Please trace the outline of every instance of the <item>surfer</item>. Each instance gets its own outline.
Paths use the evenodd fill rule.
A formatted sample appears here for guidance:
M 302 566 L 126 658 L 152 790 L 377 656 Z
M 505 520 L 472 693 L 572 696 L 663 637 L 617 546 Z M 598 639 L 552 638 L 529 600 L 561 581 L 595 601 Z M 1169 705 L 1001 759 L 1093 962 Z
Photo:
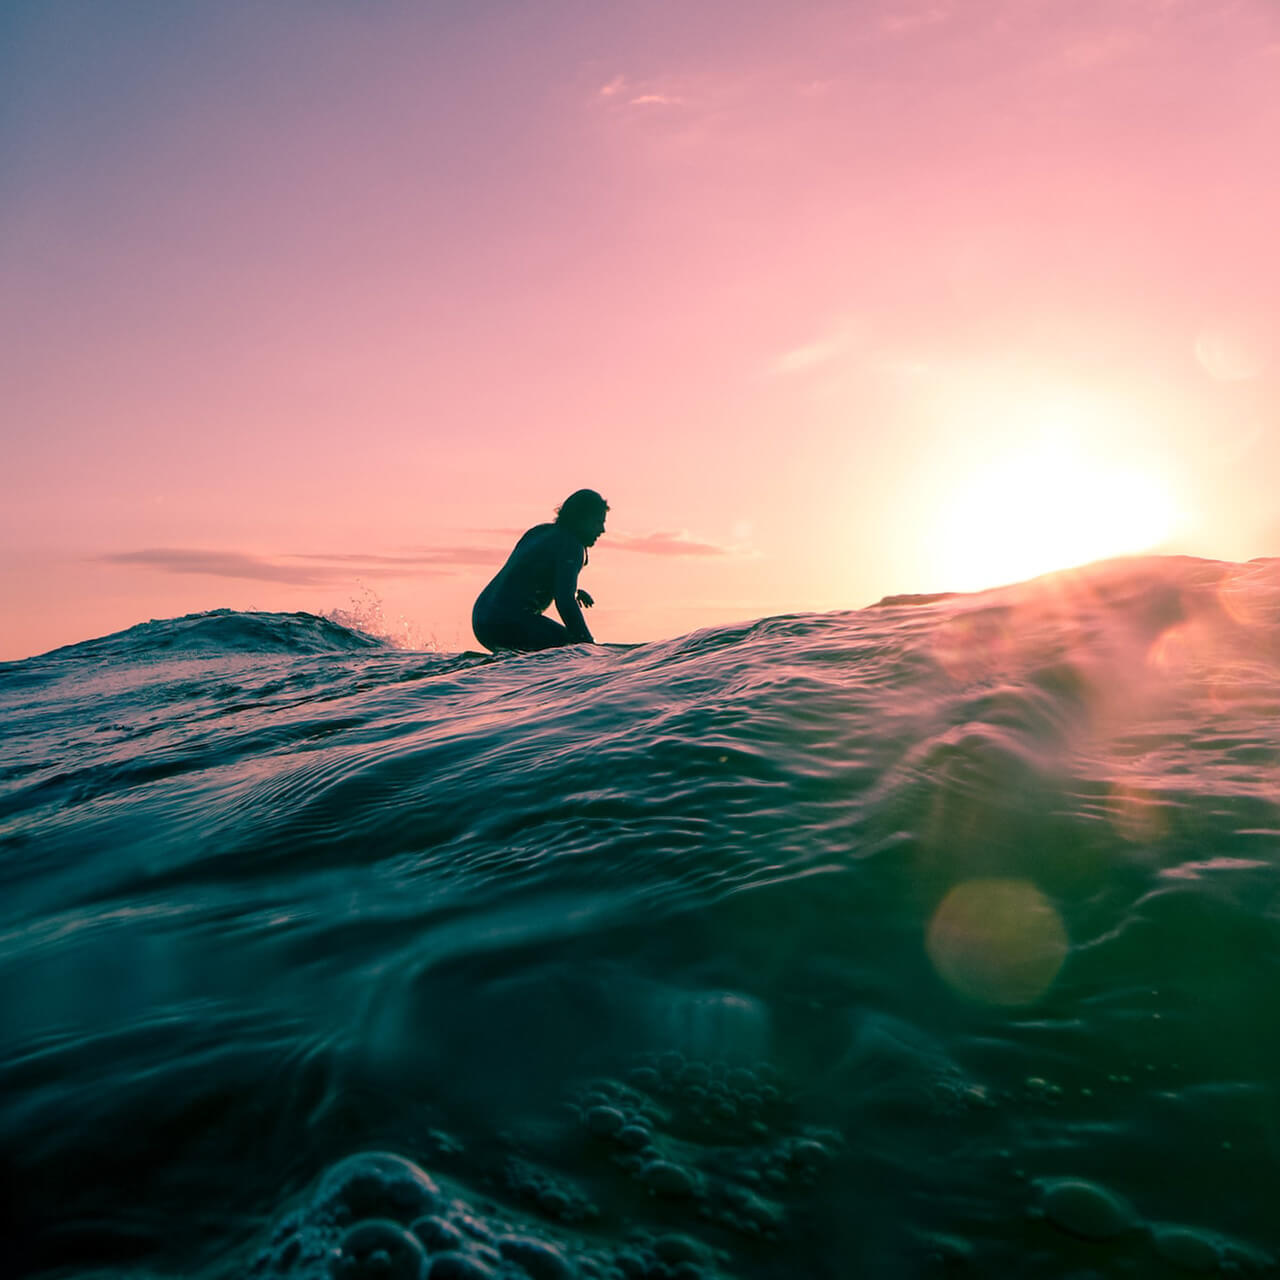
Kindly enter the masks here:
M 502 568 L 480 594 L 473 608 L 472 625 L 476 638 L 489 650 L 531 651 L 577 643 L 595 643 L 579 606 L 590 608 L 594 602 L 588 592 L 577 587 L 578 575 L 588 559 L 587 550 L 603 534 L 608 504 L 595 490 L 584 489 L 574 492 L 556 511 L 556 521 L 535 526 L 522 535 Z M 553 600 L 564 625 L 542 615 Z

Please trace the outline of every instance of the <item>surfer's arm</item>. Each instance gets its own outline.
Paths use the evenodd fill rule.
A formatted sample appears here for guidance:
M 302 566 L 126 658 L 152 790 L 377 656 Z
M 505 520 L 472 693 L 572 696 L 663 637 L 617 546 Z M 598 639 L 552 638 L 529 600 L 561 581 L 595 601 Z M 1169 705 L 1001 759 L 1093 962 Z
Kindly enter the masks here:
M 575 545 L 560 551 L 556 563 L 554 598 L 557 610 L 573 642 L 595 643 L 577 601 L 577 581 L 582 561 L 582 550 Z

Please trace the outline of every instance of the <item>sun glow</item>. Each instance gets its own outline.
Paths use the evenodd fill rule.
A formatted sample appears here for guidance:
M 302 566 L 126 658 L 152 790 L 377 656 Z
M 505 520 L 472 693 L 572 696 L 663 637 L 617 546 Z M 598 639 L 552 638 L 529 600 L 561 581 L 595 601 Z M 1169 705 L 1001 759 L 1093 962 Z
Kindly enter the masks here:
M 992 458 L 955 477 L 939 510 L 932 559 L 939 571 L 939 587 L 951 590 L 973 590 L 1012 582 L 1114 556 L 1148 551 L 1167 539 L 1175 528 L 1175 504 L 1164 478 L 1134 464 L 1087 453 L 1078 437 L 1064 430 L 1047 430 L 1025 447 Z

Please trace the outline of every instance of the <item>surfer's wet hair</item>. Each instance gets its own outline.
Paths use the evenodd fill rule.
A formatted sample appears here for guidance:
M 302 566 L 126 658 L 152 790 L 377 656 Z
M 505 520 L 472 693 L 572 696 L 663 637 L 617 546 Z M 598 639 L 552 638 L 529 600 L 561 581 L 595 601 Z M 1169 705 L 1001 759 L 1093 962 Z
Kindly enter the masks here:
M 556 523 L 572 527 L 580 525 L 583 520 L 604 515 L 610 509 L 607 501 L 596 491 L 589 489 L 580 489 L 569 496 L 556 510 Z

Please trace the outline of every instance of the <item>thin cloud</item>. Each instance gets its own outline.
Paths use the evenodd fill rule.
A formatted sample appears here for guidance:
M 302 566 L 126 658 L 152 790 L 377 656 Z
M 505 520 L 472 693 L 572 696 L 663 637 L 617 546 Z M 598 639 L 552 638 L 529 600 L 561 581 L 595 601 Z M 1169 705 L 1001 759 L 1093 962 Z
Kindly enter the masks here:
M 392 567 L 401 566 L 410 569 L 420 566 L 491 564 L 500 554 L 495 549 L 469 546 L 450 547 L 408 547 L 405 554 L 392 555 L 356 553 L 301 553 L 287 555 L 286 559 Z
M 633 83 L 620 73 L 602 86 L 596 91 L 599 97 L 612 103 L 615 110 L 624 107 L 682 106 L 686 103 L 684 97 L 668 91 L 655 83 Z
M 775 359 L 768 370 L 776 376 L 786 376 L 804 372 L 832 362 L 848 352 L 854 346 L 855 334 L 847 325 L 838 328 L 810 343 L 791 349 Z
M 428 562 L 427 557 L 419 555 L 387 555 L 352 553 L 290 553 L 282 557 L 287 560 L 297 560 L 339 564 L 354 563 L 381 566 L 414 565 Z
M 293 585 L 321 585 L 329 581 L 332 575 L 319 568 L 308 568 L 289 566 L 244 553 L 232 551 L 214 551 L 179 548 L 150 548 L 127 552 L 112 553 L 97 557 L 103 562 L 149 568 L 173 574 L 186 575 L 192 574 L 283 583 Z
M 664 556 L 721 556 L 734 554 L 733 548 L 692 540 L 684 532 L 656 532 L 645 535 L 625 535 L 605 534 L 608 548 L 641 554 Z
M 845 349 L 846 343 L 838 339 L 827 339 L 793 349 L 778 357 L 772 365 L 773 372 L 780 375 L 792 374 L 814 368 L 833 360 Z
M 100 562 L 146 568 L 177 575 L 202 575 L 241 580 L 264 581 L 296 586 L 324 586 L 358 577 L 382 579 L 426 574 L 434 576 L 449 573 L 446 548 L 441 558 L 352 555 L 327 556 L 293 555 L 274 559 L 237 551 L 181 548 L 148 548 L 132 551 L 111 553 L 96 557 Z
M 933 5 L 928 7 L 899 11 L 885 16 L 880 22 L 881 29 L 889 35 L 908 35 L 946 22 L 951 16 L 949 8 L 943 5 Z

